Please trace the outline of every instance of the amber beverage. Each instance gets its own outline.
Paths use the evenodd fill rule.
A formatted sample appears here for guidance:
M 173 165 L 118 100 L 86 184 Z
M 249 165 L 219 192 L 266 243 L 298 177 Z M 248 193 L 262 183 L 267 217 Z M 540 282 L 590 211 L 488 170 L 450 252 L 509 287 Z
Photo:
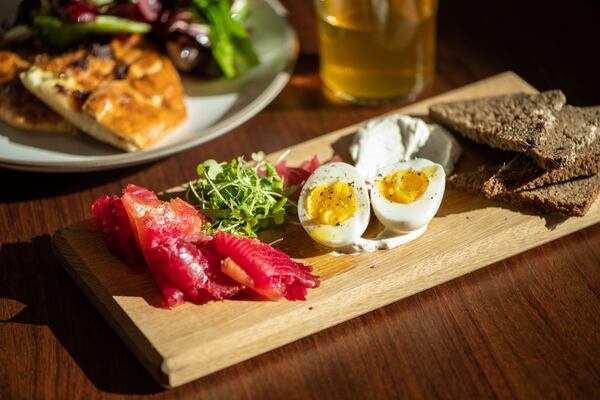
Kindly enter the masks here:
M 410 98 L 414 96 L 433 81 L 435 66 L 437 0 L 314 0 L 319 21 L 319 36 L 321 75 L 324 84 L 339 96 L 359 103 L 376 104 Z

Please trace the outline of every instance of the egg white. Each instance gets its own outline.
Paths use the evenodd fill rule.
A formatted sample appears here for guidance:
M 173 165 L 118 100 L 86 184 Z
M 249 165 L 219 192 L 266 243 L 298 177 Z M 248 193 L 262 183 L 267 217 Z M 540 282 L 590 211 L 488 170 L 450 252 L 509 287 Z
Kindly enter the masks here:
M 376 179 L 382 179 L 394 171 L 411 169 L 416 170 L 421 170 L 427 167 L 435 167 L 434 173 L 427 179 L 429 180 L 427 188 L 421 197 L 411 203 L 405 204 L 393 202 L 385 197 L 381 192 L 378 184 L 374 184 L 371 189 L 371 202 L 375 215 L 385 227 L 399 233 L 409 233 L 424 227 L 431 221 L 439 209 L 443 196 L 445 188 L 445 173 L 442 166 L 429 160 L 419 158 L 398 162 L 384 167 L 378 170 Z
M 325 246 L 334 248 L 349 245 L 362 236 L 368 225 L 370 216 L 370 210 L 368 190 L 364 181 L 355 167 L 345 163 L 335 162 L 325 164 L 318 168 L 307 180 L 301 192 L 298 203 L 298 217 L 303 227 L 313 240 Z M 321 224 L 310 218 L 306 211 L 305 204 L 307 196 L 315 187 L 336 182 L 345 182 L 353 187 L 357 210 L 353 215 L 338 226 Z

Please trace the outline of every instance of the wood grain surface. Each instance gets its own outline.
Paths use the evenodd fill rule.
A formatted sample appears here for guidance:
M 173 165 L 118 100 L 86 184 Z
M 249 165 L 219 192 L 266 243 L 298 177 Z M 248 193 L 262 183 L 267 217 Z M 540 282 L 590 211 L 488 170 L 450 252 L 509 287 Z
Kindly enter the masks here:
M 600 225 L 596 225 L 390 305 L 167 392 L 159 387 L 53 257 L 48 236 L 58 229 L 91 216 L 89 205 L 97 197 L 132 182 L 160 191 L 192 178 L 197 161 L 207 158 L 225 159 L 259 150 L 272 152 L 382 113 L 397 107 L 366 108 L 336 102 L 320 89 L 312 9 L 310 1 L 285 1 L 301 39 L 302 51 L 293 79 L 276 101 L 256 117 L 220 139 L 153 164 L 110 172 L 74 175 L 44 175 L 0 170 L 0 384 L 0 398 L 183 398 L 264 399 L 342 398 L 600 398 Z M 544 2 L 454 0 L 440 2 L 436 83 L 419 97 L 424 98 L 511 69 L 540 90 L 562 88 L 572 105 L 600 105 L 599 61 L 596 29 L 599 12 L 596 2 L 551 0 Z

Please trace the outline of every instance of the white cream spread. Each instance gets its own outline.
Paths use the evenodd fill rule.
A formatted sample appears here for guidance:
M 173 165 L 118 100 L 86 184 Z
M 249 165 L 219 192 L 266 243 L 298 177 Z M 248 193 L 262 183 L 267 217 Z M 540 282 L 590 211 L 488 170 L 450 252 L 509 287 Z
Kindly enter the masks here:
M 452 134 L 442 127 L 436 124 L 427 124 L 422 119 L 398 114 L 392 115 L 370 121 L 358 131 L 349 150 L 356 167 L 367 182 L 372 184 L 377 170 L 387 165 L 417 157 L 428 159 L 443 166 L 444 170 L 447 175 L 451 174 L 462 152 L 460 146 Z

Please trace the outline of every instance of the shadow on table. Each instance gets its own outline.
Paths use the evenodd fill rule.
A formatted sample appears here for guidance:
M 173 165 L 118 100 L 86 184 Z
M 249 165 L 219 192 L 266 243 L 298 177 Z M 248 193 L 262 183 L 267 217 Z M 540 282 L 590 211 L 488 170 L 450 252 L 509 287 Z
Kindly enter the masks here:
M 11 300 L 24 304 L 24 308 L 14 316 L 3 315 L 0 324 L 20 324 L 48 326 L 54 335 L 87 377 L 99 390 L 113 393 L 140 394 L 156 393 L 163 390 L 156 383 L 105 321 L 54 258 L 51 251 L 50 236 L 44 235 L 34 238 L 30 242 L 2 244 L 0 250 L 0 301 Z M 53 368 L 61 368 L 59 354 Z M 39 348 L 35 351 L 43 351 L 48 350 Z

